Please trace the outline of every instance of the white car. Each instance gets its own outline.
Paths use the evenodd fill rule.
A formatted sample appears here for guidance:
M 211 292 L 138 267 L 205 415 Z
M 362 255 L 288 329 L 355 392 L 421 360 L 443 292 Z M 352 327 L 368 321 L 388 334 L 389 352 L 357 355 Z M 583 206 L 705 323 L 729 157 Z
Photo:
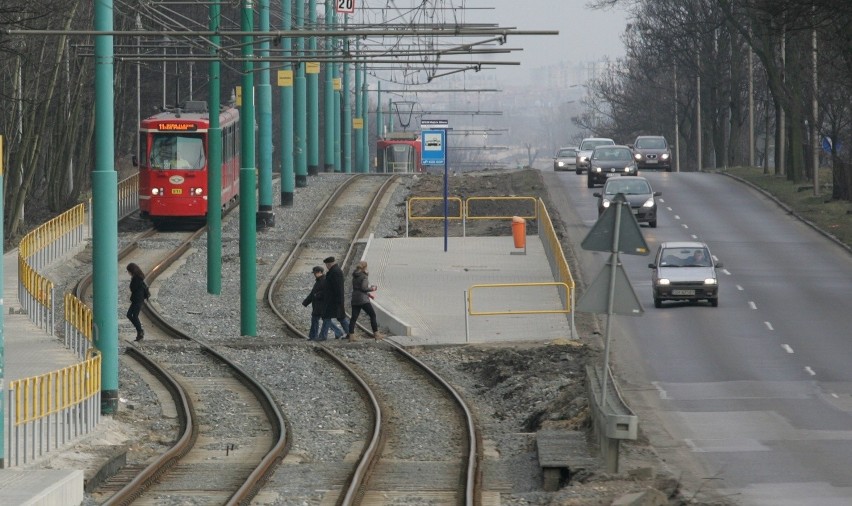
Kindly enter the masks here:
M 576 160 L 575 171 L 578 175 L 582 174 L 584 170 L 588 170 L 590 166 L 590 160 L 592 153 L 597 146 L 608 145 L 616 145 L 612 138 L 584 138 L 578 148 Z
M 576 162 L 577 151 L 577 147 L 563 147 L 558 150 L 554 158 L 553 171 L 563 171 L 574 170 Z
M 681 242 L 662 242 L 655 256 L 655 262 L 648 265 L 652 270 L 652 287 L 655 308 L 662 308 L 662 302 L 667 300 L 678 301 L 690 301 L 707 300 L 713 308 L 718 306 L 718 280 L 715 269 L 723 267 L 722 263 L 714 260 L 706 244 L 701 242 L 685 241 Z

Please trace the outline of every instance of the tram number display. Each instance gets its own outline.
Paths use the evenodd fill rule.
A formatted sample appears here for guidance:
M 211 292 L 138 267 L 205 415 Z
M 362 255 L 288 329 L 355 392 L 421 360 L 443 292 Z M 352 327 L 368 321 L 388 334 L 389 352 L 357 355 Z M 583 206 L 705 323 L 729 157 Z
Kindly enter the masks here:
M 335 0 L 335 9 L 337 13 L 353 14 L 355 11 L 355 0 Z
M 170 192 L 174 195 L 181 195 L 182 193 L 182 189 L 178 188 L 173 188 Z

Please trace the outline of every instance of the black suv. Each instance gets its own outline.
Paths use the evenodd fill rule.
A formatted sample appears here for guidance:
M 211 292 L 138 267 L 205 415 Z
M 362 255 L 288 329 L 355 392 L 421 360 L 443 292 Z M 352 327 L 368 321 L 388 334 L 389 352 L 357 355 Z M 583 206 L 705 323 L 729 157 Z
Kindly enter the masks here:
M 633 151 L 633 156 L 639 170 L 654 169 L 664 170 L 671 173 L 672 168 L 671 161 L 672 155 L 666 140 L 664 136 L 638 136 L 630 147 Z

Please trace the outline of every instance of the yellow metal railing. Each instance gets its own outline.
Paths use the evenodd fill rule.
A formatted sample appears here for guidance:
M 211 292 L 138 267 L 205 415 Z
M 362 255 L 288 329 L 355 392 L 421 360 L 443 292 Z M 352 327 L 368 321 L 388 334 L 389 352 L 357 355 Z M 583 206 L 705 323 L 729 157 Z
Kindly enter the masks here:
M 467 311 L 469 315 L 476 316 L 505 315 L 532 314 L 566 314 L 571 312 L 571 307 L 564 305 L 558 309 L 509 309 L 497 311 L 475 311 L 473 308 L 473 293 L 479 289 L 494 289 L 505 288 L 503 289 L 530 287 L 554 287 L 561 288 L 568 292 L 569 288 L 567 284 L 562 282 L 532 282 L 528 283 L 511 283 L 479 284 L 470 286 L 467 295 Z
M 465 219 L 511 219 L 514 217 L 519 217 L 530 220 L 537 220 L 537 200 L 535 197 L 521 196 L 484 196 L 482 197 L 468 197 L 465 202 Z M 477 215 L 471 212 L 471 208 L 475 203 L 484 201 L 503 202 L 527 202 L 530 204 L 529 209 L 515 209 L 514 212 L 507 215 Z
M 100 421 L 101 383 L 102 357 L 96 350 L 91 349 L 85 361 L 61 369 L 37 376 L 10 381 L 8 386 L 9 440 L 5 457 L 8 465 L 19 465 L 44 454 L 83 434 L 89 433 Z
M 444 197 L 410 197 L 406 204 L 406 237 L 408 237 L 409 227 L 409 221 L 414 220 L 433 220 L 444 219 L 444 215 L 427 215 L 415 216 L 412 211 L 414 203 L 421 202 L 426 202 L 445 201 Z M 450 215 L 448 210 L 447 220 L 463 220 L 464 206 L 463 200 L 459 197 L 448 197 L 446 200 L 455 204 L 458 211 L 458 215 Z
M 92 345 L 93 333 L 93 314 L 92 309 L 79 299 L 73 293 L 66 293 L 64 297 L 65 339 L 65 343 L 66 347 L 74 351 L 80 356 L 84 356 Z

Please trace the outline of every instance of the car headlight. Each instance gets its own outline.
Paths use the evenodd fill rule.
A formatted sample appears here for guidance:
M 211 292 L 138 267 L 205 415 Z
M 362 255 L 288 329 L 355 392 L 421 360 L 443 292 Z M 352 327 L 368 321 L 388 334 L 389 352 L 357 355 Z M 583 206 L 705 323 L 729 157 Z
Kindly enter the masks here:
M 704 280 L 704 284 L 707 285 L 715 285 L 717 284 L 717 280 L 714 278 L 707 278 Z
M 593 171 L 598 173 L 602 171 L 602 168 L 600 167 L 594 167 Z
M 670 156 L 670 154 L 668 153 L 664 153 L 661 155 L 661 159 L 664 160 L 668 160 Z
M 588 161 L 588 157 L 584 156 L 579 157 L 579 159 L 580 162 L 584 162 Z
M 565 164 L 565 162 L 561 161 L 560 161 L 556 164 L 560 167 L 563 167 Z
M 635 167 L 631 165 L 632 166 L 627 166 L 624 168 L 624 172 L 629 173 L 635 170 Z
M 602 202 L 602 207 L 607 208 L 610 206 L 611 202 L 609 199 L 604 199 Z
M 670 280 L 666 278 L 659 278 L 657 282 L 658 285 L 670 285 Z
M 655 201 L 653 197 L 652 197 L 648 199 L 643 203 L 642 207 L 647 208 L 651 208 L 655 206 Z
M 636 161 L 641 160 L 642 156 L 640 153 L 637 153 L 633 155 Z

